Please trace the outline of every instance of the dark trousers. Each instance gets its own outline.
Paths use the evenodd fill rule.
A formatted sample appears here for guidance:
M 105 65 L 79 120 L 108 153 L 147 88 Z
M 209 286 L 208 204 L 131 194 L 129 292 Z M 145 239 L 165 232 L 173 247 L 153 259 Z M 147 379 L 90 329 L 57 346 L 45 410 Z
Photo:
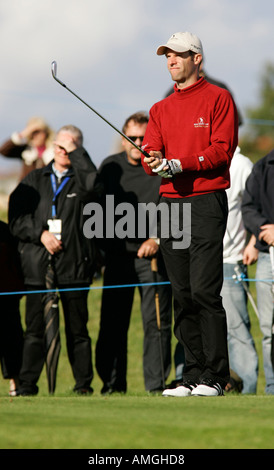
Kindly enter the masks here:
M 17 377 L 19 374 L 22 360 L 23 340 L 23 332 L 20 313 L 20 297 L 17 295 L 6 295 L 0 296 L 0 312 L 1 317 L 0 338 L 0 355 L 2 374 L 5 379 Z
M 87 326 L 88 317 L 87 300 L 87 291 L 66 291 L 60 292 L 60 296 L 64 314 L 67 351 L 75 382 L 74 390 L 89 387 L 93 377 L 92 359 L 91 352 L 91 340 L 88 333 Z M 45 360 L 45 352 L 44 333 L 45 329 L 42 297 L 43 293 L 29 293 L 26 298 L 26 328 L 23 351 L 23 360 L 19 378 L 20 380 L 20 390 L 25 390 L 29 392 L 34 392 L 38 390 L 36 385 L 42 371 Z M 33 289 L 28 286 L 29 291 L 37 289 L 36 287 Z
M 174 331 L 175 335 L 184 348 L 185 356 L 184 379 L 198 383 L 204 378 L 212 378 L 225 386 L 229 378 L 229 370 L 227 344 L 227 333 L 226 316 L 220 293 L 223 281 L 223 237 L 225 232 L 227 216 L 227 200 L 225 191 L 182 199 L 168 199 L 162 198 L 162 202 L 179 204 L 181 220 L 180 229 L 185 228 L 187 232 L 191 231 L 189 247 L 184 249 L 174 249 L 173 238 L 169 237 L 161 239 L 161 249 L 171 284 L 174 298 Z M 185 203 L 191 203 L 191 222 L 187 221 L 184 228 L 183 213 L 183 207 Z
M 116 288 L 103 289 L 102 299 L 100 329 L 96 349 L 96 369 L 105 386 L 118 391 L 127 391 L 127 338 L 135 289 L 133 286 L 124 288 Z M 155 297 L 155 286 L 140 286 L 141 308 L 144 334 L 143 347 L 143 367 L 145 390 L 161 389 L 163 385 L 161 368 L 159 334 L 156 320 Z M 107 258 L 104 276 L 104 286 L 113 286 L 117 285 L 150 283 L 154 282 L 151 267 L 151 261 L 145 258 L 139 259 L 132 255 L 124 256 L 113 256 Z M 172 297 L 170 285 L 158 286 L 159 295 L 161 326 L 161 337 L 165 379 L 169 376 L 171 364 L 171 332 L 172 310 Z M 166 273 L 162 260 L 158 260 L 158 267 L 157 282 L 167 281 Z

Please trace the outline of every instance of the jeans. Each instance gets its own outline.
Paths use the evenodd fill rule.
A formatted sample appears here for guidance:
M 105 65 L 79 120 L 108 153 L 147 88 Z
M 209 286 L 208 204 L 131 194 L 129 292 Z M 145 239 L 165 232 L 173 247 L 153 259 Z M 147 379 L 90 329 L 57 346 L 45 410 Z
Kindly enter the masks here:
M 242 393 L 256 393 L 258 374 L 258 358 L 253 338 L 250 332 L 250 321 L 247 306 L 247 295 L 241 282 L 236 282 L 232 277 L 235 273 L 234 269 L 235 264 L 224 263 L 224 281 L 221 293 L 223 300 L 223 304 L 226 311 L 228 332 L 228 344 L 230 368 L 240 376 L 243 381 L 243 388 Z
M 257 294 L 257 303 L 259 314 L 260 327 L 263 335 L 262 343 L 263 359 L 264 370 L 266 383 L 265 390 L 266 394 L 274 394 L 274 374 L 271 359 L 271 332 L 273 312 L 273 295 L 271 289 L 271 284 L 272 274 L 270 256 L 268 253 L 260 252 L 258 257 L 256 275 L 257 280 L 256 284 Z

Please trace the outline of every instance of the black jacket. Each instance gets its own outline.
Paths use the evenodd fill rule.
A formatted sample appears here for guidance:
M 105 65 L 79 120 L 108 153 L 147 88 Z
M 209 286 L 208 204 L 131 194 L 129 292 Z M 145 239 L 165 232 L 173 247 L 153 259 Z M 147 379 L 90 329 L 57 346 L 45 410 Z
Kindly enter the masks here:
M 105 214 L 107 214 L 105 203 L 107 195 L 114 195 L 114 205 L 115 215 L 118 204 L 128 203 L 134 210 L 134 226 L 135 230 L 131 237 L 119 238 L 116 236 L 110 239 L 106 236 L 100 240 L 100 247 L 106 252 L 123 254 L 130 253 L 136 255 L 138 250 L 141 245 L 149 236 L 149 224 L 146 222 L 146 231 L 145 236 L 140 236 L 138 217 L 138 204 L 142 203 L 147 204 L 151 202 L 157 204 L 159 201 L 159 190 L 161 181 L 161 177 L 151 177 L 145 173 L 141 164 L 135 166 L 130 163 L 127 158 L 126 151 L 121 153 L 109 156 L 102 162 L 98 171 L 99 175 L 99 181 L 103 188 L 103 195 L 101 202 Z M 121 214 L 114 217 L 115 224 L 124 217 Z
M 242 212 L 244 224 L 247 230 L 256 236 L 256 247 L 261 251 L 266 252 L 270 251 L 268 245 L 264 242 L 258 240 L 261 226 L 265 224 L 274 224 L 274 149 L 270 153 L 256 163 L 255 163 L 252 171 L 246 183 L 246 188 L 243 196 L 242 205 Z
M 90 284 L 93 275 L 96 252 L 94 241 L 86 239 L 83 233 L 83 225 L 84 221 L 83 210 L 84 204 L 92 200 L 96 192 L 94 184 L 97 173 L 96 168 L 85 150 L 81 147 L 70 154 L 72 166 L 67 173 L 69 180 L 57 197 L 56 205 L 58 218 L 62 220 L 62 236 L 63 250 L 54 256 L 55 267 L 58 285 Z M 9 224 L 11 232 L 19 241 L 18 247 L 20 254 L 25 285 L 44 285 L 49 254 L 40 240 L 42 232 L 48 228 L 47 220 L 52 218 L 52 203 L 53 193 L 51 181 L 52 162 L 44 168 L 33 171 L 26 176 L 10 196 L 9 211 Z

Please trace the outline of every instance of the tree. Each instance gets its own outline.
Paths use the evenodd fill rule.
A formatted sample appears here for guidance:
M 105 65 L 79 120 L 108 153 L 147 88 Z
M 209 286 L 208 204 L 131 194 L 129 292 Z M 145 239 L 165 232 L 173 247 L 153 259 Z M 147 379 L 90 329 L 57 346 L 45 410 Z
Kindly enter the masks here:
M 246 109 L 246 115 L 248 119 L 249 129 L 247 134 L 241 139 L 241 147 L 244 154 L 251 155 L 252 160 L 257 160 L 270 151 L 274 146 L 274 63 L 267 62 L 260 81 L 259 102 L 257 107 L 251 107 Z

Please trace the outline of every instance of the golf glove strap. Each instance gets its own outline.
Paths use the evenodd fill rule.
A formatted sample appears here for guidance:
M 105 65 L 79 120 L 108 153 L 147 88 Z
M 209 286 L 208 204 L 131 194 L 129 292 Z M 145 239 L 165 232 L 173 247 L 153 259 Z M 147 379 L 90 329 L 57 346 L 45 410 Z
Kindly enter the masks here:
M 164 158 L 161 165 L 158 168 L 151 170 L 156 173 L 160 176 L 164 178 L 172 178 L 175 174 L 183 172 L 182 171 L 181 164 L 180 160 L 176 159 L 166 160 L 168 159 Z M 168 167 L 166 170 L 162 170 L 167 166 Z

